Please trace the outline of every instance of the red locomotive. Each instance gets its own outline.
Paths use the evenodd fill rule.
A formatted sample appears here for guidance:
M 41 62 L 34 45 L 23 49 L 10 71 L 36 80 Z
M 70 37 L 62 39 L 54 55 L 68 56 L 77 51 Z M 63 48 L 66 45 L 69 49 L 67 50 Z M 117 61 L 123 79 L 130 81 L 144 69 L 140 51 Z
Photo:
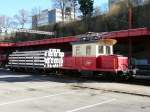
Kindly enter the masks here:
M 86 36 L 88 37 L 83 37 L 80 41 L 72 43 L 72 55 L 64 57 L 64 63 L 62 68 L 66 70 L 70 70 L 79 71 L 84 74 L 89 75 L 99 75 L 104 74 L 105 76 L 119 78 L 129 78 L 131 72 L 129 71 L 128 62 L 128 57 L 113 54 L 113 45 L 116 44 L 117 41 L 113 39 L 99 39 L 102 37 L 98 36 Z
M 62 56 L 57 55 L 59 56 L 56 55 L 60 53 L 60 51 L 53 54 L 57 57 L 57 60 L 47 56 L 52 56 L 52 53 L 48 51 L 33 51 L 15 52 L 9 56 L 9 60 L 8 67 L 11 69 L 32 69 L 37 70 L 41 69 L 45 71 L 51 69 L 63 72 L 69 72 L 70 74 L 80 72 L 81 74 L 90 75 L 99 75 L 103 74 L 106 76 L 118 78 L 128 78 L 130 75 L 130 73 L 128 65 L 128 57 L 120 56 L 122 55 L 117 55 L 113 54 L 113 45 L 116 44 L 116 40 L 112 39 L 101 39 L 101 36 L 97 35 L 98 34 L 94 35 L 90 33 L 90 34 L 80 38 L 79 41 L 72 42 L 72 54 L 68 55 L 65 51 L 65 57 L 64 55 L 62 62 L 61 60 L 61 64 L 55 63 L 54 65 L 54 62 L 58 62 L 59 60 Z M 53 49 L 53 51 L 57 51 L 59 49 Z M 49 65 L 45 67 L 45 63 Z M 45 62 L 45 57 L 47 57 Z

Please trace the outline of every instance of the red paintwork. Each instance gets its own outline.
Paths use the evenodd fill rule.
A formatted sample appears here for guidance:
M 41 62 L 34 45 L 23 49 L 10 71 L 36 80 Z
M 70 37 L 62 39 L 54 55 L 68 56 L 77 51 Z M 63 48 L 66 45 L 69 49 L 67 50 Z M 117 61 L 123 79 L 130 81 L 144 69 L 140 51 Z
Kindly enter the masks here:
M 90 70 L 94 70 L 96 67 L 96 57 L 88 57 L 84 58 L 83 56 L 82 63 L 82 69 L 84 70 L 88 70 L 86 69 Z
M 96 58 L 97 57 L 70 57 L 72 56 L 68 57 L 64 57 L 64 62 L 63 69 L 70 69 L 82 71 L 81 70 L 95 71 L 99 71 L 104 72 L 104 71 L 111 72 L 115 72 L 115 73 L 119 71 L 124 71 L 128 70 L 128 58 L 126 57 L 114 55 L 109 55 L 107 56 L 100 56 Z
M 99 56 L 97 59 L 97 68 L 104 69 L 111 69 L 119 71 L 126 70 L 128 69 L 128 58 L 126 57 L 114 55 L 110 55 L 106 56 L 107 55 L 103 56 Z
M 96 57 L 78 57 L 66 56 L 68 57 L 64 57 L 64 61 L 63 68 L 71 69 L 84 70 L 95 70 L 96 68 Z
M 118 66 L 117 62 L 118 64 L 117 60 L 117 56 L 113 55 L 114 56 L 109 56 L 103 55 L 105 56 L 99 56 L 97 59 L 97 68 L 101 69 L 99 68 L 108 69 L 117 69 L 118 67 Z
M 128 65 L 128 57 L 124 57 L 120 56 L 117 58 L 118 62 L 118 69 L 123 70 L 127 70 L 129 68 Z
M 75 62 L 75 57 L 67 56 L 68 57 L 64 57 L 63 67 L 75 68 L 76 63 Z
M 14 46 L 14 43 L 1 42 L 0 43 L 0 47 L 10 47 Z

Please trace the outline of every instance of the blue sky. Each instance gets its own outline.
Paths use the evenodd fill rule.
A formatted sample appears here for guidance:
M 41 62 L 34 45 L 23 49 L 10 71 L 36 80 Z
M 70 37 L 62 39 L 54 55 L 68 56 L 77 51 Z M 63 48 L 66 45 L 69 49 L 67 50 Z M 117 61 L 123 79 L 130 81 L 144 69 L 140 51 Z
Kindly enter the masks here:
M 0 15 L 4 15 L 11 16 L 11 17 L 15 15 L 16 13 L 17 15 L 18 10 L 23 9 L 30 11 L 33 9 L 31 8 L 40 7 L 41 9 L 52 8 L 52 6 L 53 6 L 51 1 L 53 0 L 0 0 Z M 94 5 L 97 6 L 101 6 L 102 9 L 104 9 L 104 8 L 107 4 L 108 0 L 95 0 L 95 1 Z

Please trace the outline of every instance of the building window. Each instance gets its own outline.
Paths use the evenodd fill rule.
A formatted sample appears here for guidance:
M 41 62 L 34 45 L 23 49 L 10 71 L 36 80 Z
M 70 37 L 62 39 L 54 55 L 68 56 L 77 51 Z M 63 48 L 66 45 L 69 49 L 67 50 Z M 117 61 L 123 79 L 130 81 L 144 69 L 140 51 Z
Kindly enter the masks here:
M 99 54 L 104 54 L 104 46 L 99 46 L 98 51 Z
M 106 54 L 111 54 L 111 47 L 110 46 L 106 46 Z
M 76 56 L 79 56 L 81 54 L 80 51 L 80 46 L 76 46 Z
M 86 46 L 86 56 L 90 56 L 91 54 L 91 46 Z

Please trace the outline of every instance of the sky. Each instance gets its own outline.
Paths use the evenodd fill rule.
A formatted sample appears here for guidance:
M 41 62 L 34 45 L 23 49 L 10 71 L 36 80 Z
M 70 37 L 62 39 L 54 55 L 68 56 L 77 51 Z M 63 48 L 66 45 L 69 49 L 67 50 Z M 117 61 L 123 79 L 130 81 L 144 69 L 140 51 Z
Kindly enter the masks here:
M 32 9 L 36 7 L 40 7 L 40 9 L 44 10 L 42 9 L 52 8 L 53 6 L 52 2 L 51 1 L 53 0 L 0 0 L 0 15 L 5 15 L 13 17 L 16 13 L 17 14 L 20 9 L 24 9 L 30 11 L 30 13 Z M 108 0 L 94 0 L 94 6 L 100 6 L 104 11 L 104 7 L 108 6 L 107 5 Z

